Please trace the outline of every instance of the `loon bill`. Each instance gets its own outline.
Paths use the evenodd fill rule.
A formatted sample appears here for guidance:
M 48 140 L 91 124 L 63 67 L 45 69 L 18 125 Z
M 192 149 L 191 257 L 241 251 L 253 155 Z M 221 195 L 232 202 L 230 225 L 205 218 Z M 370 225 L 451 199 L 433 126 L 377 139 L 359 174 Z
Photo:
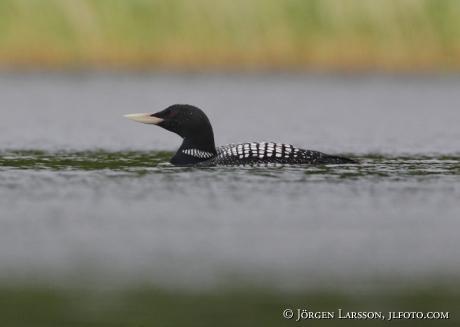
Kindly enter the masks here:
M 300 149 L 291 145 L 268 142 L 250 142 L 224 145 L 216 148 L 212 126 L 208 118 L 202 110 L 191 105 L 176 104 L 156 113 L 124 115 L 124 117 L 143 123 L 157 125 L 182 137 L 183 143 L 170 161 L 171 164 L 181 166 L 209 167 L 220 165 L 246 165 L 279 163 L 280 164 L 311 164 L 316 165 L 339 164 L 357 164 L 354 160 L 342 157 L 330 155 L 315 151 Z

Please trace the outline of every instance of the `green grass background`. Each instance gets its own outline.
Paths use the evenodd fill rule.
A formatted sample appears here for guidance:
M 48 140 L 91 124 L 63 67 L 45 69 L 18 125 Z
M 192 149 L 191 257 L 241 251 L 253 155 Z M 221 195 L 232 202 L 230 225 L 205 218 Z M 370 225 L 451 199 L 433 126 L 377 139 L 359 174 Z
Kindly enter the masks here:
M 4 69 L 46 68 L 51 69 L 95 68 L 193 70 L 201 69 L 284 70 L 354 71 L 359 70 L 406 71 L 451 71 L 460 68 L 460 0 L 290 0 L 232 0 L 128 0 L 0 0 L 0 67 Z
M 376 293 L 350 294 L 335 292 L 306 291 L 298 293 L 275 292 L 254 290 L 250 291 L 232 291 L 226 290 L 194 293 L 162 290 L 149 287 L 130 290 L 101 291 L 56 289 L 47 287 L 10 288 L 0 287 L 0 323 L 2 327 L 25 326 L 145 326 L 220 326 L 224 327 L 247 326 L 348 326 L 460 326 L 460 297 L 458 292 L 434 289 L 400 291 L 395 293 L 381 291 Z M 338 319 L 338 308 L 344 311 L 374 311 L 381 312 L 388 318 L 388 311 L 445 312 L 449 312 L 449 319 L 439 320 L 416 319 L 386 320 L 360 320 Z M 296 313 L 298 308 L 310 311 L 325 311 L 334 312 L 336 318 L 328 320 L 302 320 L 296 323 L 297 315 L 291 320 L 284 319 L 281 312 L 290 307 Z

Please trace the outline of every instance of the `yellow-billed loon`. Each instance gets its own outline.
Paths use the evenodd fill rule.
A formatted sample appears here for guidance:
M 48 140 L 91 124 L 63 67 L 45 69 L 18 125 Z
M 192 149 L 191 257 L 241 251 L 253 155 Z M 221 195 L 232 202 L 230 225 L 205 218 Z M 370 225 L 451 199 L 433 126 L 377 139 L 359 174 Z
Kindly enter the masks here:
M 250 142 L 224 145 L 216 148 L 215 146 L 213 130 L 210 121 L 203 111 L 196 107 L 191 105 L 176 104 L 156 113 L 124 115 L 124 117 L 143 123 L 156 125 L 175 133 L 183 138 L 183 143 L 169 162 L 174 165 L 184 166 L 207 167 L 221 165 L 252 165 L 277 163 L 282 164 L 315 164 L 319 165 L 334 164 L 355 164 L 356 162 L 347 158 L 329 155 L 320 152 L 300 149 L 291 145 L 268 142 Z

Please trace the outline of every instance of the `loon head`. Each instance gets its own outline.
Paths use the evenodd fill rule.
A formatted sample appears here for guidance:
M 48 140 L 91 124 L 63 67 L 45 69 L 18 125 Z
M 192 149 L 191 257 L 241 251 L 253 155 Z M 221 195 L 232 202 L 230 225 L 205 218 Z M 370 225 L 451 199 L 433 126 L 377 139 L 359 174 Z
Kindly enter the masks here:
M 157 125 L 169 131 L 176 133 L 184 139 L 180 148 L 170 162 L 177 165 L 195 164 L 208 159 L 217 154 L 216 152 L 213 132 L 211 124 L 208 118 L 202 110 L 194 106 L 185 104 L 175 104 L 157 113 L 135 114 L 125 115 L 124 117 L 143 123 Z

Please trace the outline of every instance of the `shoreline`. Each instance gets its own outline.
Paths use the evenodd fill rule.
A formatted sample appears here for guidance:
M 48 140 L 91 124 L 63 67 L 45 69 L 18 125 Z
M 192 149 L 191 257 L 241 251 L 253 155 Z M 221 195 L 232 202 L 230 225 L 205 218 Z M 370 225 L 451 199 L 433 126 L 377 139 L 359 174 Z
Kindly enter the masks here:
M 189 2 L 185 0 L 146 2 L 141 0 L 104 2 L 87 1 L 69 2 L 54 0 L 22 2 L 5 0 L 0 8 L 0 70 L 25 69 L 100 69 L 133 70 L 156 69 L 184 71 L 209 70 L 275 71 L 362 72 L 372 71 L 391 72 L 460 72 L 460 6 L 453 0 L 400 3 L 395 0 L 383 0 L 338 2 L 329 0 L 301 2 L 292 0 L 281 2 L 256 0 L 248 4 L 240 0 L 230 3 L 218 1 L 211 4 L 204 0 Z

